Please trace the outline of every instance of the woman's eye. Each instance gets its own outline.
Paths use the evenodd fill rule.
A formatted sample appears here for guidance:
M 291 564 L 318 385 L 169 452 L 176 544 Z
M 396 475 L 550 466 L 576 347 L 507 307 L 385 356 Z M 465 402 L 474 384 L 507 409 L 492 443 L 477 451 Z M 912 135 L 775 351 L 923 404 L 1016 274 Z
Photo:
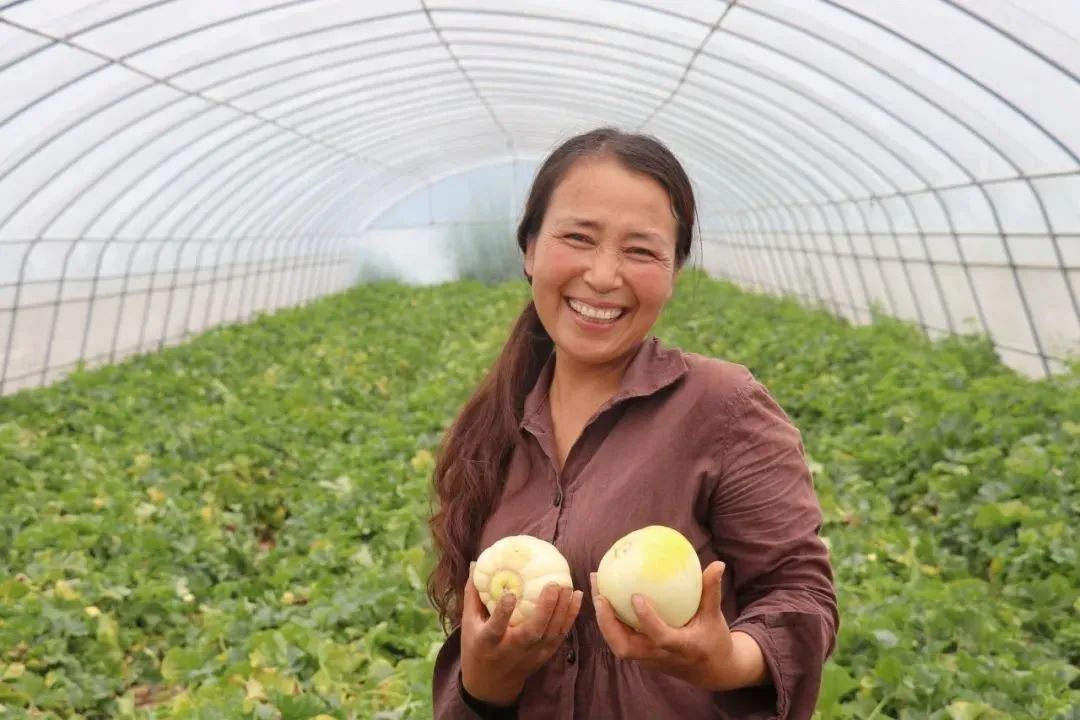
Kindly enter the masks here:
M 588 243 L 589 239 L 583 235 L 577 234 L 567 234 L 566 238 L 579 242 Z
M 636 247 L 638 248 L 631 248 L 630 252 L 633 254 L 638 255 L 642 257 L 655 257 L 655 254 L 650 250 L 646 248 Z

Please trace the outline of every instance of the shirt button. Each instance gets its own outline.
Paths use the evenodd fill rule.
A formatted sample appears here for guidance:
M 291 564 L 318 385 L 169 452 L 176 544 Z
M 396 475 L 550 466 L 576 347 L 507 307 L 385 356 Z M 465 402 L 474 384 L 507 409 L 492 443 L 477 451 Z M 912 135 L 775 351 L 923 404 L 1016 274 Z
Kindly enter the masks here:
M 576 653 L 574 649 L 570 649 L 567 653 L 566 658 L 568 664 L 573 665 L 576 660 Z

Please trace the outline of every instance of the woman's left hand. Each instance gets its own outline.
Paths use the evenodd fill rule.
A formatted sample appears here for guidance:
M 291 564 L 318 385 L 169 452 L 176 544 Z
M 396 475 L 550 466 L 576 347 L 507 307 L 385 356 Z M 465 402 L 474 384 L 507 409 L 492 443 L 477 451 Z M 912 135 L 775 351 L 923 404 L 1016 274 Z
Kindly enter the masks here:
M 761 649 L 748 634 L 731 631 L 721 609 L 721 583 L 725 565 L 716 560 L 704 570 L 702 596 L 698 611 L 688 623 L 679 629 L 669 626 L 655 611 L 646 597 L 634 596 L 634 608 L 641 625 L 640 633 L 619 620 L 610 604 L 597 591 L 595 572 L 590 575 L 593 602 L 599 627 L 612 652 L 619 658 L 636 660 L 646 666 L 705 689 L 721 691 L 761 684 L 768 679 Z

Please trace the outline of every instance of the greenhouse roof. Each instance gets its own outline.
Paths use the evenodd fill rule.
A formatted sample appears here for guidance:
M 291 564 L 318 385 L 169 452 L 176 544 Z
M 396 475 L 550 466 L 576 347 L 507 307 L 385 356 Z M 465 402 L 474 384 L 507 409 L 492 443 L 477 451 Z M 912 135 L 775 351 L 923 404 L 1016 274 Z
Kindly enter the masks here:
M 842 245 L 855 265 L 893 261 L 902 277 L 886 305 L 928 328 L 952 333 L 968 315 L 1007 351 L 1025 354 L 1047 369 L 1080 339 L 1077 284 L 1080 250 L 1080 3 L 838 0 L 639 1 L 317 0 L 108 0 L 93 2 L 0 1 L 0 249 L 0 312 L 40 266 L 45 246 L 65 247 L 65 268 L 77 245 L 187 240 L 281 242 L 289 248 L 352 238 L 395 201 L 442 178 L 481 165 L 539 158 L 570 134 L 606 123 L 654 134 L 675 150 L 692 174 L 713 240 L 735 243 L 743 254 L 769 247 L 818 263 Z M 796 281 L 743 278 L 750 285 L 810 293 Z M 1016 320 L 1017 331 L 993 327 L 1001 312 Z M 851 288 L 837 304 L 865 305 Z M 993 274 L 1001 293 L 978 287 Z

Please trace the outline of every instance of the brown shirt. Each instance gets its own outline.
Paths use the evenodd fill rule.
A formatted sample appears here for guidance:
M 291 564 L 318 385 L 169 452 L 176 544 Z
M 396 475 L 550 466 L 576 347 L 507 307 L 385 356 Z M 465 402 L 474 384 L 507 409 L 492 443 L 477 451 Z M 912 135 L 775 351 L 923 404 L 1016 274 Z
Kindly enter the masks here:
M 514 451 L 501 501 L 482 529 L 480 550 L 507 535 L 530 534 L 553 543 L 569 561 L 574 587 L 586 592 L 581 611 L 562 648 L 528 680 L 517 707 L 521 720 L 712 718 L 747 720 L 808 720 L 814 712 L 824 662 L 833 650 L 839 619 L 828 551 L 818 534 L 822 520 L 799 432 L 765 388 L 743 366 L 666 347 L 652 335 L 639 348 L 615 395 L 594 412 L 559 471 L 548 395 L 554 364 L 552 354 L 526 401 L 522 423 L 523 443 Z M 731 628 L 750 634 L 762 648 L 772 686 L 714 693 L 613 655 L 600 633 L 590 599 L 589 574 L 616 539 L 649 524 L 666 524 L 679 530 L 695 545 L 703 568 L 716 559 L 724 560 L 723 610 Z M 460 686 L 460 628 L 455 628 L 437 656 L 433 689 L 435 720 L 474 720 L 483 717 L 467 705 Z

